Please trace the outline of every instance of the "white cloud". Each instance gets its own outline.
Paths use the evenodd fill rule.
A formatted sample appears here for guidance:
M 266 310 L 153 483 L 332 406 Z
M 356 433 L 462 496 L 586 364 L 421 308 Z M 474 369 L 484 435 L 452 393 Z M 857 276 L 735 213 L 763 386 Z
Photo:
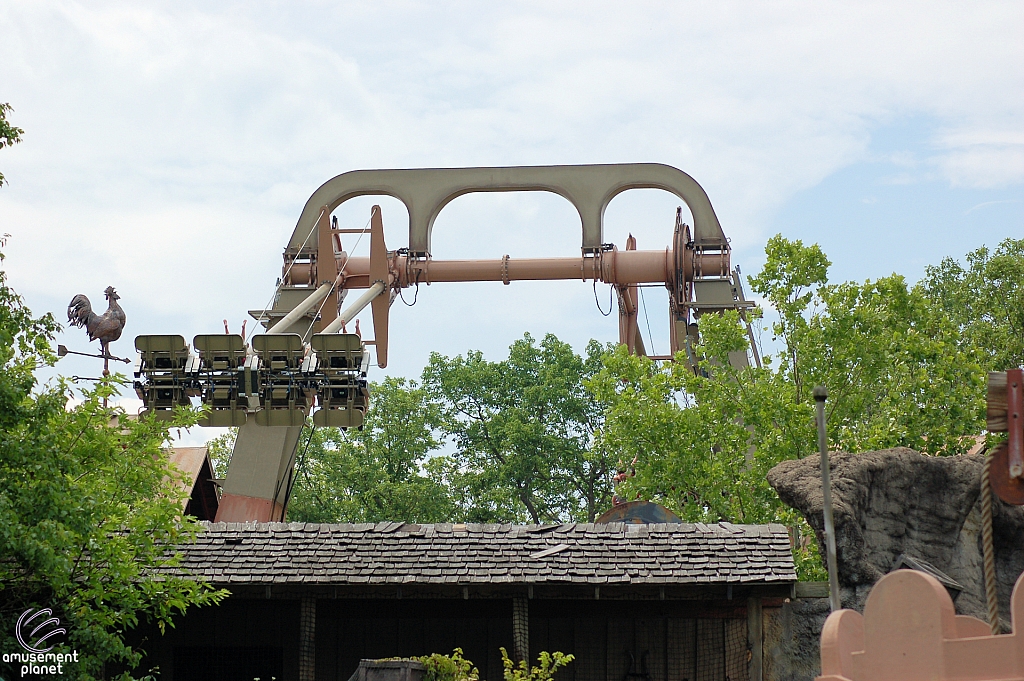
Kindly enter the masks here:
M 761 226 L 777 205 L 851 163 L 867 158 L 872 128 L 902 117 L 916 117 L 933 126 L 931 158 L 892 158 L 911 181 L 925 168 L 960 186 L 1002 186 L 1024 182 L 1024 156 L 1020 131 L 1020 92 L 1024 91 L 1024 7 L 1018 3 L 610 2 L 265 4 L 20 2 L 0 0 L 1 101 L 11 101 L 26 141 L 0 155 L 10 186 L 0 190 L 0 231 L 13 233 L 7 265 L 17 289 L 51 303 L 81 291 L 97 295 L 110 282 L 123 289 L 131 318 L 152 328 L 173 319 L 187 337 L 263 304 L 278 273 L 280 252 L 308 195 L 327 178 L 353 168 L 640 161 L 668 162 L 689 172 L 706 188 L 735 247 L 748 249 L 765 237 Z M 394 344 L 409 335 L 445 350 L 456 327 L 473 347 L 504 348 L 525 324 L 572 338 L 614 337 L 614 322 L 591 314 L 592 290 L 566 287 L 479 287 L 421 292 L 421 311 L 394 311 Z M 434 238 L 438 256 L 570 252 L 578 241 L 578 219 L 554 198 L 465 198 L 445 210 Z M 630 230 L 650 249 L 666 245 L 672 225 L 671 197 L 620 198 L 609 208 L 609 232 L 620 242 Z M 404 246 L 405 235 L 389 226 L 389 245 Z
M 998 201 L 989 201 L 980 203 L 972 207 L 963 214 L 967 215 L 977 210 L 980 210 L 995 205 L 1002 205 L 1007 204 L 1020 203 L 1020 200 L 1002 200 Z
M 1024 183 L 1024 134 L 1017 130 L 996 130 L 981 128 L 980 129 L 962 130 L 941 135 L 936 144 L 944 151 L 933 159 L 933 163 L 954 186 L 994 187 Z

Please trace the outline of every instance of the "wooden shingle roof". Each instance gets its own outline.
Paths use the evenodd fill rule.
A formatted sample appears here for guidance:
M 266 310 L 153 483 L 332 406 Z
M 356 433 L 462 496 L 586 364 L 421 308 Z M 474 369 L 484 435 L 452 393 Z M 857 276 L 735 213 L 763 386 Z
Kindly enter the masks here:
M 628 584 L 783 584 L 796 581 L 788 533 L 783 525 L 679 524 L 577 524 L 530 526 L 502 524 L 407 524 L 206 523 L 196 543 L 178 547 L 183 555 L 182 568 L 215 584 L 303 584 L 307 585 L 464 584 L 577 584 L 581 585 Z

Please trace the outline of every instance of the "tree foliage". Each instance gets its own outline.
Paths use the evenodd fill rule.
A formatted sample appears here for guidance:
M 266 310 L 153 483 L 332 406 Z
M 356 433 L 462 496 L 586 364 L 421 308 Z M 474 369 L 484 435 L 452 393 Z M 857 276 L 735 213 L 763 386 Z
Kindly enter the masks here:
M 701 359 L 696 373 L 684 361 L 659 365 L 644 357 L 630 355 L 621 347 L 606 357 L 604 369 L 592 380 L 592 388 L 608 407 L 604 427 L 598 434 L 598 447 L 610 457 L 637 461 L 636 474 L 623 484 L 623 495 L 661 502 L 688 521 L 756 523 L 784 520 L 791 518 L 765 480 L 766 472 L 781 459 L 810 454 L 814 440 L 811 406 L 796 402 L 794 388 L 780 372 L 750 367 L 738 370 L 728 364 L 728 353 L 746 349 L 746 333 L 735 311 L 718 316 L 705 316 L 701 321 L 701 343 L 695 348 Z
M 699 368 L 694 373 L 683 361 L 659 366 L 619 350 L 609 356 L 592 385 L 609 408 L 598 441 L 611 455 L 638 459 L 636 476 L 624 485 L 629 492 L 658 500 L 691 520 L 747 522 L 790 521 L 794 518 L 764 481 L 767 471 L 779 461 L 807 456 L 816 451 L 811 390 L 817 384 L 828 386 L 828 433 L 831 448 L 855 452 L 903 445 L 932 454 L 965 453 L 983 427 L 984 374 L 976 347 L 962 342 L 957 328 L 921 285 L 910 287 L 899 274 L 869 282 L 827 283 L 828 260 L 817 245 L 808 246 L 776 236 L 768 242 L 766 266 L 749 283 L 774 306 L 778 316 L 771 329 L 781 351 L 765 355 L 764 366 L 738 369 L 728 365 L 728 353 L 747 349 L 746 332 L 736 314 L 706 315 L 700 319 Z
M 455 648 L 450 656 L 438 653 L 412 658 L 424 664 L 426 671 L 423 681 L 479 681 L 479 672 L 472 662 L 463 657 L 463 649 Z
M 437 412 L 427 401 L 423 390 L 413 381 L 390 377 L 372 386 L 373 401 L 363 430 L 307 429 L 300 440 L 300 454 L 296 483 L 288 512 L 289 519 L 311 522 L 375 522 L 389 520 L 430 523 L 450 521 L 453 508 L 449 491 L 424 469 L 427 457 L 438 445 L 435 435 Z
M 428 523 L 450 521 L 455 513 L 450 489 L 440 483 L 428 457 L 439 445 L 437 438 L 437 412 L 416 382 L 401 378 L 390 377 L 371 385 L 372 401 L 364 429 L 315 428 L 309 420 L 298 440 L 295 480 L 287 511 L 288 520 L 299 522 L 364 522 L 399 521 Z M 226 475 L 235 435 L 233 430 L 207 443 L 218 476 Z
M 538 665 L 530 666 L 527 660 L 520 660 L 517 664 L 509 658 L 506 650 L 503 646 L 500 650 L 502 655 L 503 673 L 504 681 L 551 681 L 559 669 L 568 665 L 575 659 L 575 655 L 558 652 L 550 653 L 546 651 L 540 652 L 537 659 Z
M 659 366 L 643 357 L 629 356 L 622 347 L 604 358 L 604 367 L 589 383 L 607 410 L 597 444 L 610 458 L 637 459 L 636 475 L 623 483 L 623 494 L 661 502 L 688 520 L 796 524 L 800 521 L 766 483 L 766 473 L 780 461 L 808 456 L 816 451 L 812 389 L 817 384 L 828 386 L 828 433 L 830 448 L 856 452 L 903 445 L 930 454 L 964 454 L 984 427 L 984 369 L 993 362 L 982 346 L 996 331 L 975 325 L 975 340 L 965 340 L 962 332 L 969 322 L 955 323 L 928 282 L 911 286 L 898 274 L 874 281 L 828 284 L 828 261 L 821 249 L 777 236 L 768 241 L 766 266 L 750 283 L 772 306 L 778 316 L 770 328 L 778 352 L 764 354 L 764 366 L 737 368 L 728 365 L 729 353 L 748 349 L 747 332 L 735 312 L 701 317 L 696 372 L 681 361 Z M 946 262 L 947 301 L 985 289 L 978 279 L 991 277 L 991 271 L 971 282 Z M 822 573 L 814 546 L 803 544 L 796 557 L 802 578 L 814 578 Z M 1004 334 L 1014 319 L 1007 313 L 994 325 Z M 999 272 L 1017 271 L 1005 259 Z
M 72 406 L 66 383 L 38 386 L 33 371 L 57 361 L 49 345 L 58 326 L 50 314 L 34 318 L 19 296 L 7 286 L 5 273 L 0 269 L 0 557 L 0 649 L 18 650 L 13 628 L 20 614 L 28 608 L 51 608 L 68 632 L 54 652 L 78 650 L 80 663 L 72 672 L 82 679 L 97 678 L 105 662 L 138 663 L 140 652 L 125 643 L 124 634 L 142 619 L 155 622 L 161 630 L 189 606 L 214 603 L 224 596 L 201 582 L 181 577 L 154 578 L 154 570 L 174 567 L 178 557 L 166 552 L 166 546 L 190 541 L 199 526 L 181 514 L 186 491 L 167 457 L 168 428 L 195 423 L 195 413 L 181 412 L 171 424 L 130 418 L 120 409 L 103 407 L 103 398 L 114 394 L 119 379 L 113 378 L 83 392 L 83 401 Z
M 808 246 L 776 236 L 768 241 L 766 265 L 759 275 L 750 279 L 753 290 L 766 298 L 779 315 L 772 327 L 776 340 L 781 338 L 787 350 L 776 358 L 777 370 L 792 388 L 792 398 L 799 403 L 810 402 L 813 385 L 825 385 L 829 390 L 830 441 L 837 448 L 855 451 L 901 445 L 931 453 L 962 453 L 973 443 L 969 436 L 980 432 L 982 387 L 978 348 L 961 342 L 945 311 L 933 303 L 925 285 L 911 286 L 897 273 L 874 281 L 827 284 L 828 260 L 817 245 Z
M 13 111 L 13 107 L 8 103 L 0 103 L 0 149 L 6 146 L 10 146 L 21 141 L 21 137 L 24 133 L 24 130 L 14 126 L 7 121 L 7 114 Z M 4 175 L 0 172 L 0 188 L 4 185 L 6 181 Z
M 528 333 L 511 345 L 508 360 L 490 362 L 479 351 L 452 358 L 433 353 L 423 373 L 423 386 L 441 414 L 440 429 L 454 442 L 455 452 L 434 464 L 456 489 L 460 508 L 467 519 L 480 522 L 592 520 L 610 504 L 610 465 L 607 456 L 592 447 L 594 434 L 601 423 L 603 410 L 585 383 L 600 370 L 603 347 L 592 341 L 584 358 L 576 354 L 569 345 L 548 334 L 538 345 Z
M 924 294 L 946 314 L 962 339 L 961 343 L 979 353 L 981 361 L 987 370 L 998 371 L 1024 366 L 1024 239 L 1005 239 L 993 250 L 983 247 L 968 254 L 966 268 L 952 258 L 946 258 L 937 266 L 928 267 L 923 284 Z
M 528 335 L 511 346 L 508 360 L 490 363 L 479 352 L 450 358 L 435 353 L 423 373 L 423 384 L 393 377 L 370 387 L 373 397 L 363 430 L 307 429 L 300 440 L 296 482 L 287 514 L 293 520 L 329 522 L 374 522 L 382 520 L 500 522 L 591 520 L 610 505 L 609 465 L 603 454 L 593 449 L 593 436 L 603 412 L 585 383 L 600 367 L 602 348 L 593 342 L 585 359 L 551 335 L 538 344 Z M 211 442 L 211 453 L 224 471 L 233 434 Z

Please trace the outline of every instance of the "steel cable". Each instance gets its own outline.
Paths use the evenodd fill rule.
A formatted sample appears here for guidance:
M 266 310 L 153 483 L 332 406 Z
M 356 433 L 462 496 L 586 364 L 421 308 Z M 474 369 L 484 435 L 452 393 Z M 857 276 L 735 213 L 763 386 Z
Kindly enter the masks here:
M 612 311 L 613 301 L 612 296 L 614 287 L 610 285 L 609 302 L 609 309 L 606 313 L 601 307 L 596 289 L 597 279 L 596 277 L 593 281 L 593 285 L 595 304 L 601 314 L 606 317 L 610 315 Z
M 298 256 L 306 246 L 311 236 L 316 230 L 316 226 L 325 211 L 322 209 L 306 238 L 290 262 L 288 267 L 285 271 L 283 277 L 279 280 L 269 301 L 262 311 L 259 319 L 256 320 L 257 324 L 262 320 L 273 305 L 279 292 L 287 279 Z M 253 329 L 248 335 L 250 337 L 255 334 L 256 324 Z M 249 340 L 243 337 L 243 341 Z
M 643 293 L 642 287 L 638 288 L 638 289 L 644 314 L 649 337 L 651 346 L 651 350 L 650 355 L 655 355 L 657 354 L 654 348 L 653 337 L 650 326 L 649 318 Z

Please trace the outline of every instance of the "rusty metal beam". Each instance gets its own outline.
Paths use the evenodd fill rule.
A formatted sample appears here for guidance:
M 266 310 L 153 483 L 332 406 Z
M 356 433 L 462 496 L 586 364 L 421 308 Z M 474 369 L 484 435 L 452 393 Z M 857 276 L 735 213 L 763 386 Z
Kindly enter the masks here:
M 604 283 L 628 285 L 632 284 L 665 283 L 673 276 L 671 253 L 667 250 L 635 250 L 603 252 L 600 257 L 504 258 L 464 260 L 416 259 L 400 254 L 393 258 L 392 270 L 396 275 L 397 284 L 403 288 L 419 283 L 499 281 L 554 280 L 592 280 L 595 276 Z M 366 257 L 349 257 L 344 262 L 344 289 L 368 288 L 371 283 L 369 277 L 370 259 Z M 304 285 L 309 279 L 309 263 L 295 263 L 291 268 L 285 285 Z M 686 259 L 683 276 L 692 278 L 693 260 Z

